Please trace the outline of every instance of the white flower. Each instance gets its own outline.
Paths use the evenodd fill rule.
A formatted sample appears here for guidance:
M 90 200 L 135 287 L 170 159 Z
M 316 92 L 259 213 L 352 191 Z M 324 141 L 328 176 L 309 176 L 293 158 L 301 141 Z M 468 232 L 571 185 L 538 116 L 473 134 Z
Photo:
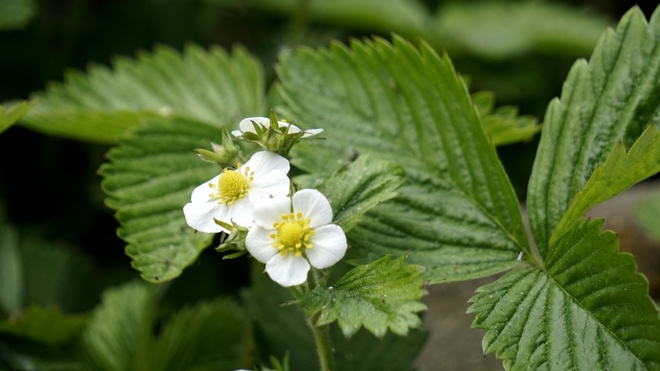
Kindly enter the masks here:
M 285 287 L 299 285 L 306 281 L 310 265 L 318 269 L 328 268 L 338 262 L 345 254 L 347 247 L 346 237 L 341 227 L 331 224 L 333 214 L 329 202 L 318 190 L 300 190 L 291 197 L 269 199 L 254 209 L 254 225 L 249 231 L 246 238 L 246 246 L 251 255 L 259 261 L 266 264 L 266 272 L 276 282 Z
M 187 222 L 189 226 L 199 231 L 209 233 L 230 232 L 216 223 L 214 219 L 230 224 L 235 223 L 239 225 L 249 227 L 252 223 L 254 207 L 262 201 L 271 197 L 280 197 L 288 195 L 290 186 L 287 174 L 290 168 L 288 160 L 272 152 L 264 151 L 255 153 L 244 165 L 238 164 L 236 169 L 224 169 L 222 173 L 194 189 L 191 196 L 191 202 L 184 206 L 183 211 Z
M 244 132 L 250 132 L 256 134 L 254 123 L 266 129 L 270 128 L 270 119 L 266 117 L 250 117 L 242 120 L 239 124 L 239 130 L 232 131 L 232 135 L 236 137 L 242 137 Z M 294 125 L 290 124 L 285 121 L 278 121 L 278 127 L 288 127 L 288 134 L 297 134 L 301 132 L 300 128 Z M 308 129 L 304 131 L 302 138 L 307 138 L 318 134 L 324 131 L 322 129 Z

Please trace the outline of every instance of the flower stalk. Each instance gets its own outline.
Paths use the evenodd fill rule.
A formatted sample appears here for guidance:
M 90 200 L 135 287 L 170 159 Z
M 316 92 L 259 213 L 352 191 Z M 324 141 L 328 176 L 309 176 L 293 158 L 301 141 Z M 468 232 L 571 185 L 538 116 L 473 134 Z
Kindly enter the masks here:
M 318 355 L 321 369 L 323 371 L 335 371 L 334 359 L 331 341 L 330 342 L 329 328 L 327 325 L 319 326 L 314 325 L 314 321 L 310 317 L 309 323 L 314 336 Z

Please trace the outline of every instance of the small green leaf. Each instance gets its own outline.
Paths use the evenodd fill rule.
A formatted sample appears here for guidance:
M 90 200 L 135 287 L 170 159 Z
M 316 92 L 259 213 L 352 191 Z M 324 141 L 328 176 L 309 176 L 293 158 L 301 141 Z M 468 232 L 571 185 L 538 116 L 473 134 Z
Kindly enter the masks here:
M 309 317 L 315 317 L 315 326 L 321 326 L 337 321 L 344 335 L 348 337 L 356 333 L 362 326 L 378 337 L 383 337 L 388 330 L 400 335 L 406 335 L 410 328 L 421 327 L 421 321 L 417 313 L 427 308 L 420 300 L 426 292 L 422 287 L 424 281 L 421 267 L 404 264 L 404 256 L 391 261 L 391 256 L 386 256 L 370 264 L 354 268 L 331 287 L 319 287 L 308 293 L 300 300 L 300 304 Z
M 34 0 L 4 0 L 0 2 L 0 30 L 16 29 L 25 26 L 29 20 L 33 18 L 36 12 L 36 5 Z
M 426 266 L 428 279 L 437 282 L 475 278 L 506 270 L 517 264 L 520 252 L 530 253 L 518 200 L 497 156 L 495 149 L 485 134 L 478 114 L 463 82 L 457 75 L 448 56 L 438 56 L 426 43 L 416 47 L 399 37 L 394 37 L 393 44 L 381 39 L 351 42 L 350 47 L 335 42 L 327 49 L 303 49 L 282 58 L 278 70 L 281 82 L 280 95 L 285 104 L 278 112 L 300 125 L 323 128 L 326 140 L 300 145 L 292 151 L 294 163 L 309 173 L 325 173 L 336 166 L 350 162 L 351 157 L 368 154 L 371 160 L 379 159 L 400 164 L 404 171 L 405 181 L 397 197 L 376 207 L 362 217 L 360 224 L 350 231 L 351 253 L 362 262 L 369 262 L 388 254 L 407 255 L 409 263 Z
M 44 343 L 48 345 L 60 345 L 70 341 L 75 336 L 81 333 L 87 321 L 86 316 L 76 316 L 66 315 L 58 308 L 51 307 L 45 308 L 33 305 L 27 308 L 23 311 L 15 314 L 7 320 L 0 322 L 0 332 L 29 339 L 35 341 Z
M 596 168 L 588 181 L 573 199 L 569 207 L 553 233 L 551 242 L 567 229 L 591 207 L 618 194 L 635 184 L 655 174 L 660 172 L 660 132 L 651 124 L 627 153 L 622 143 L 618 143 L 603 165 Z
M 39 103 L 21 120 L 27 127 L 48 134 L 84 140 L 108 143 L 113 142 L 128 128 L 136 125 L 141 118 L 174 116 L 186 118 L 216 127 L 237 123 L 244 117 L 261 113 L 264 87 L 263 73 L 259 62 L 239 47 L 230 55 L 220 48 L 212 48 L 207 51 L 198 46 L 188 45 L 182 53 L 165 46 L 158 46 L 152 54 L 140 53 L 136 61 L 121 57 L 115 61 L 113 70 L 99 66 L 91 66 L 86 76 L 79 72 L 68 72 L 65 84 L 53 84 L 44 92 L 35 94 L 33 98 Z
M 163 282 L 179 276 L 183 269 L 195 261 L 200 251 L 209 245 L 213 235 L 196 232 L 187 226 L 182 209 L 185 204 L 190 201 L 190 195 L 195 187 L 216 175 L 222 169 L 199 159 L 193 149 L 210 146 L 210 142 L 221 136 L 221 130 L 186 119 L 160 119 L 149 120 L 128 133 L 109 154 L 110 163 L 103 165 L 100 170 L 103 180 L 102 185 L 108 196 L 106 204 L 117 211 L 116 216 L 121 225 L 118 231 L 119 236 L 127 242 L 126 253 L 133 259 L 132 266 L 141 272 L 143 278 L 151 282 Z
M 346 167 L 342 167 L 327 178 L 320 187 L 321 192 L 328 198 L 334 211 L 334 223 L 339 224 L 346 233 L 354 227 L 365 213 L 382 202 L 397 196 L 396 191 L 403 181 L 401 167 L 394 163 L 370 158 L 366 155 L 361 157 Z
M 28 110 L 30 108 L 31 104 L 27 102 L 20 102 L 15 104 L 5 105 L 6 106 L 0 105 L 0 134 L 6 130 L 23 117 Z M 2 14 L 1 11 L 0 9 L 0 14 Z
M 619 142 L 623 142 L 624 148 L 630 148 L 649 124 L 659 125 L 660 95 L 660 40 L 660 11 L 656 11 L 648 24 L 639 8 L 635 7 L 623 16 L 615 31 L 609 30 L 604 33 L 596 47 L 589 62 L 581 60 L 574 64 L 564 84 L 561 98 L 551 101 L 546 112 L 541 139 L 530 180 L 527 200 L 531 227 L 541 255 L 545 255 L 552 235 L 577 194 L 587 183 L 598 166 L 602 167 Z M 604 173 L 598 176 L 606 178 L 618 176 Z
M 645 278 L 637 272 L 634 258 L 628 254 L 618 253 L 618 244 L 615 233 L 601 232 L 602 220 L 590 221 L 582 219 L 563 234 L 550 247 L 545 269 L 533 267 L 513 271 L 497 281 L 479 289 L 468 312 L 477 314 L 473 326 L 487 330 L 483 343 L 484 352 L 493 352 L 504 361 L 505 369 L 535 369 L 546 368 L 560 370 L 604 369 L 611 370 L 651 370 L 660 368 L 660 321 L 655 305 L 648 295 L 648 284 Z
M 535 118 L 530 116 L 519 116 L 516 107 L 505 106 L 494 109 L 495 98 L 491 92 L 480 92 L 472 95 L 472 99 L 480 117 L 486 134 L 491 140 L 494 146 L 498 146 L 510 144 L 523 141 L 529 141 L 539 132 L 541 128 L 537 123 Z

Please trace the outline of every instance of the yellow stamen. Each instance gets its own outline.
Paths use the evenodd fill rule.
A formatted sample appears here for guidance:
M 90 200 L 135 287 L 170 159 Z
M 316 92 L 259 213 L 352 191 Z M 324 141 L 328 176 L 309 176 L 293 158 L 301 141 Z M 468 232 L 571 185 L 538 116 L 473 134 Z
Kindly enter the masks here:
M 309 226 L 310 218 L 303 219 L 302 213 L 298 213 L 282 214 L 280 223 L 276 222 L 273 225 L 277 233 L 273 233 L 268 236 L 274 240 L 273 246 L 279 250 L 281 255 L 285 255 L 292 252 L 296 257 L 302 256 L 304 250 L 312 248 L 312 244 L 308 242 L 315 233 L 313 229 Z
M 250 184 L 254 177 L 254 172 L 250 172 L 249 166 L 243 170 L 240 163 L 239 163 L 236 170 L 224 169 L 220 176 L 217 184 L 209 183 L 210 187 L 218 191 L 214 194 L 209 195 L 212 199 L 216 199 L 218 203 L 230 205 L 246 196 L 250 188 Z

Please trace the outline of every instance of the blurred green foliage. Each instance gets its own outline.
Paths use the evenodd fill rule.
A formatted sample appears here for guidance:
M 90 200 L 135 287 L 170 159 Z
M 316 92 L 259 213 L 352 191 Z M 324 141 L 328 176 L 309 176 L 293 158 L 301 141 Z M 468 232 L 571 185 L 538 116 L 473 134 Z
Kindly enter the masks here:
M 180 332 L 180 327 L 206 319 L 210 307 L 221 307 L 243 324 L 245 320 L 232 301 L 210 302 L 184 309 L 221 294 L 247 303 L 247 316 L 257 317 L 257 309 L 267 298 L 240 289 L 251 281 L 247 260 L 223 261 L 210 248 L 175 281 L 161 287 L 157 294 L 137 284 L 106 290 L 138 277 L 124 253 L 125 243 L 116 236 L 117 222 L 105 204 L 97 171 L 104 162 L 109 144 L 96 144 L 50 136 L 13 124 L 31 103 L 7 104 L 16 100 L 30 102 L 55 82 L 62 82 L 68 70 L 86 70 L 90 64 L 110 66 L 112 62 L 164 44 L 181 51 L 186 43 L 227 48 L 240 45 L 262 62 L 267 85 L 275 78 L 273 65 L 278 55 L 300 46 L 326 45 L 331 38 L 342 41 L 376 34 L 388 38 L 393 32 L 411 40 L 423 39 L 439 51 L 447 51 L 458 71 L 470 80 L 473 91 L 491 90 L 496 98 L 494 107 L 515 106 L 520 114 L 541 119 L 548 101 L 558 95 L 567 72 L 576 58 L 588 57 L 600 34 L 634 4 L 626 1 L 562 1 L 354 0 L 187 0 L 4 0 L 0 2 L 0 133 L 0 361 L 0 369 L 85 369 L 79 358 L 97 367 L 113 357 L 101 347 L 74 340 L 86 321 L 101 321 L 107 301 L 119 301 L 126 290 L 137 290 L 153 313 L 139 313 L 147 318 L 146 347 L 169 349 L 167 328 Z M 523 198 L 537 144 L 536 139 L 497 149 L 519 197 Z M 417 333 L 406 339 L 405 355 L 414 355 L 425 335 Z M 266 318 L 257 318 L 257 342 L 267 342 L 258 336 L 275 332 Z M 51 323 L 45 333 L 35 333 L 20 318 Z M 637 2 L 648 15 L 656 5 L 655 1 Z M 283 351 L 279 344 L 268 343 L 264 350 Z M 305 360 L 293 355 L 292 364 L 304 365 Z M 254 356 L 266 363 L 268 355 L 284 356 L 270 353 Z M 293 335 L 288 341 L 304 339 L 307 334 Z M 160 337 L 153 335 L 161 325 L 164 329 Z M 398 357 L 398 361 L 408 365 L 410 359 Z M 351 349 L 347 340 L 337 346 Z M 228 364 L 237 365 L 244 361 L 231 359 Z M 383 359 L 383 354 L 372 354 L 373 359 Z M 401 346 L 387 337 L 385 342 Z

